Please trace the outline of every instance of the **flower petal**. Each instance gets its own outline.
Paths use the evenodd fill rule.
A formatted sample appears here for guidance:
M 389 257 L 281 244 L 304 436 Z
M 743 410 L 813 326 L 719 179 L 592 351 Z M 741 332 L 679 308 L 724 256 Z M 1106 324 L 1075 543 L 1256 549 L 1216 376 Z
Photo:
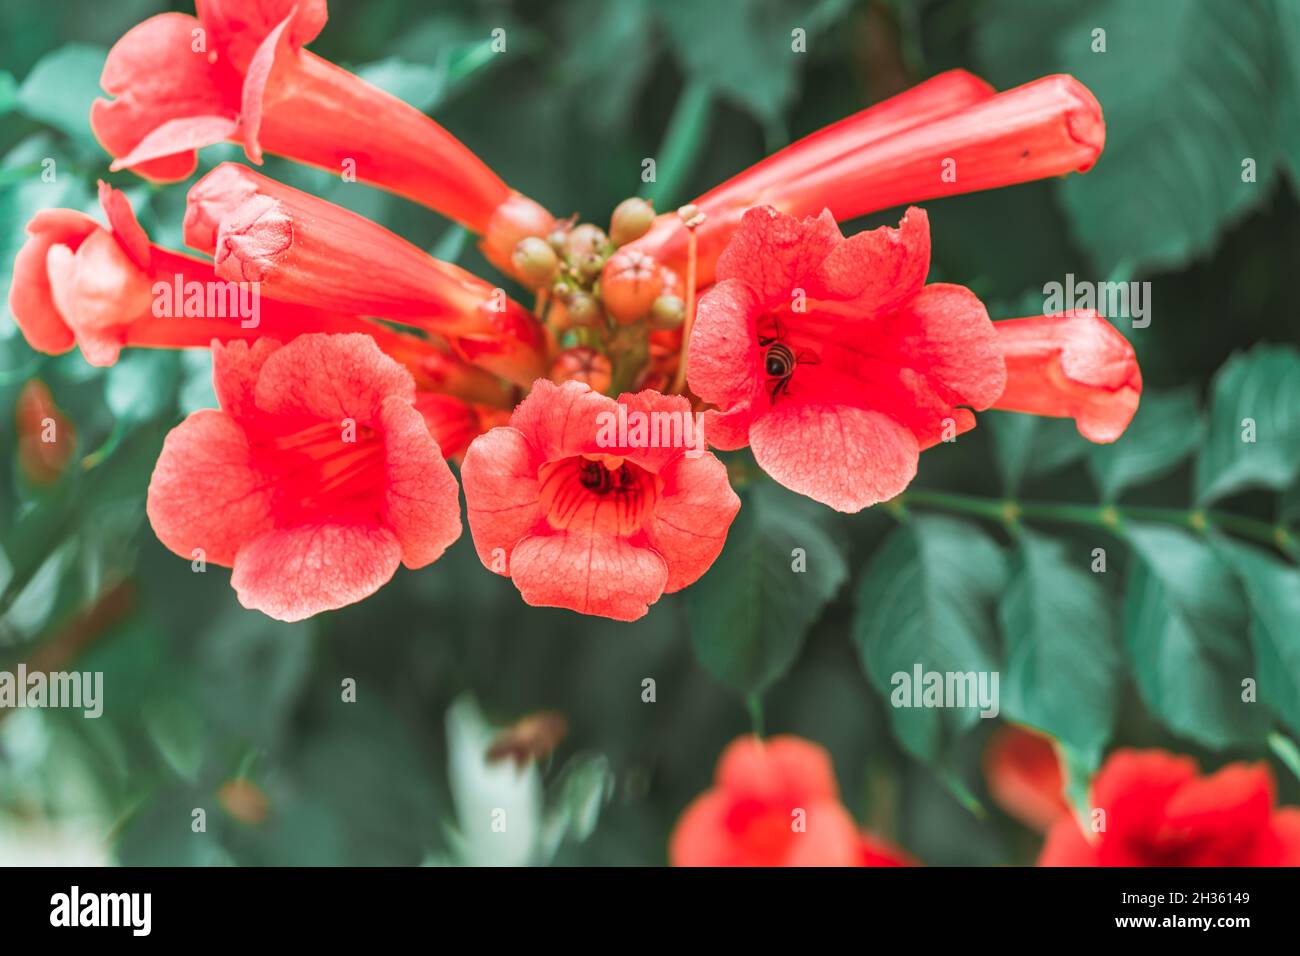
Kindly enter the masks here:
M 1097 848 L 1089 842 L 1081 830 L 1079 825 L 1072 815 L 1067 815 L 1058 819 L 1049 831 L 1037 864 L 1042 867 L 1095 867 L 1100 865 Z
M 644 529 L 648 541 L 667 561 L 669 574 L 664 590 L 670 594 L 696 581 L 714 562 L 724 546 L 728 530 L 740 507 L 740 500 L 730 486 L 725 466 L 711 454 L 694 458 L 682 456 L 660 473 L 663 483 L 658 504 Z
M 1070 810 L 1063 795 L 1064 782 L 1060 765 L 1050 738 L 1012 725 L 998 730 L 990 740 L 984 754 L 985 775 L 989 790 L 994 799 L 1007 813 L 1033 829 L 1046 833 L 1061 816 L 1069 816 Z
M 791 401 L 779 403 L 752 423 L 749 432 L 752 451 L 759 466 L 783 486 L 843 512 L 854 512 L 897 495 L 906 488 L 916 473 L 920 446 L 912 432 L 888 416 L 872 410 L 823 402 Z
M 249 63 L 245 76 L 241 94 L 241 113 L 242 133 L 246 154 L 251 161 L 259 164 L 263 161 L 259 138 L 267 89 L 278 64 L 283 69 L 289 65 L 295 53 L 289 41 L 289 29 L 296 12 L 296 8 L 269 32 L 259 45 Z
M 246 71 L 260 44 L 280 23 L 289 21 L 287 39 L 296 50 L 318 37 L 328 19 L 327 0 L 196 0 L 196 11 L 201 21 L 214 35 L 215 40 L 241 72 Z
M 401 365 L 382 353 L 371 337 L 355 333 L 339 335 L 309 334 L 300 336 L 268 356 L 261 368 L 254 392 L 257 407 L 266 413 L 320 421 L 340 421 L 351 418 L 361 425 L 377 425 L 384 399 L 394 395 L 413 402 L 415 390 L 410 374 Z
M 235 420 L 244 420 L 255 413 L 254 390 L 262 367 L 268 357 L 282 346 L 280 342 L 264 337 L 251 342 L 237 341 L 226 343 L 213 343 L 212 348 L 214 390 L 221 408 Z
M 790 799 L 811 801 L 822 800 L 838 800 L 839 792 L 829 752 L 822 746 L 792 735 L 778 735 L 764 739 L 750 735 L 741 737 L 732 742 L 719 760 L 716 775 L 718 785 L 733 794 L 766 801 Z
M 223 411 L 207 409 L 194 412 L 168 434 L 152 475 L 147 494 L 147 515 L 158 539 L 173 552 L 185 558 L 193 558 L 197 547 L 204 550 L 206 562 L 231 567 L 242 542 L 271 530 L 272 484 L 253 467 L 246 435 L 236 422 Z
M 27 225 L 29 237 L 16 255 L 8 298 L 9 309 L 29 345 L 36 350 L 50 354 L 66 353 L 75 343 L 74 333 L 56 306 L 48 270 L 48 260 L 51 247 L 62 245 L 74 248 L 92 233 L 102 229 L 92 218 L 74 210 L 52 209 L 40 211 Z
M 957 285 L 937 283 L 929 285 L 885 321 L 880 337 L 889 342 L 888 351 L 900 365 L 917 370 L 935 385 L 937 393 L 952 405 L 968 405 L 980 411 L 993 404 L 1004 391 L 1007 375 L 998 337 L 982 303 L 969 289 Z
M 218 144 L 232 138 L 240 125 L 234 118 L 221 115 L 202 114 L 173 118 L 163 122 L 151 131 L 125 155 L 110 163 L 110 171 L 130 169 L 148 178 L 163 179 L 161 175 L 150 177 L 145 172 L 151 163 L 164 160 L 175 162 L 177 171 L 189 165 L 182 175 L 175 175 L 168 178 L 185 179 L 197 166 L 197 150 L 206 146 Z
M 598 443 L 603 413 L 617 413 L 614 400 L 590 389 L 585 383 L 571 380 L 558 385 L 542 378 L 534 383 L 532 391 L 514 411 L 510 424 L 525 436 L 533 450 L 536 464 L 578 454 L 602 454 L 606 451 Z
M 98 184 L 98 199 L 107 219 L 112 233 L 132 263 L 142 271 L 148 272 L 152 262 L 151 246 L 147 235 L 141 226 L 125 194 L 100 180 Z
M 401 544 L 403 564 L 412 570 L 432 563 L 460 536 L 461 527 L 458 485 L 428 429 L 423 417 L 404 396 L 393 395 L 383 401 L 379 418 L 384 437 L 387 484 L 385 495 L 385 519 Z
M 855 234 L 834 246 L 808 283 L 807 294 L 813 298 L 847 302 L 856 310 L 869 314 L 891 310 L 921 292 L 930 264 L 930 237 L 927 213 L 922 209 L 910 206 L 896 228 L 885 226 Z
M 99 142 L 113 157 L 127 157 L 141 147 L 149 137 L 171 121 L 202 117 L 207 121 L 193 126 L 181 125 L 169 128 L 126 164 L 145 178 L 173 182 L 187 177 L 195 169 L 199 129 L 208 137 L 217 133 L 213 118 L 223 118 L 232 124 L 238 110 L 238 78 L 224 58 L 211 56 L 205 45 L 195 50 L 200 22 L 192 16 L 168 12 L 147 19 L 127 32 L 110 50 L 101 77 L 101 86 L 114 100 L 97 99 L 91 106 L 91 126 Z M 167 155 L 165 148 L 178 150 Z
M 725 409 L 751 399 L 761 374 L 761 353 L 754 333 L 755 325 L 763 310 L 759 297 L 747 283 L 738 279 L 726 279 L 713 286 L 700 298 L 689 343 L 688 382 L 692 392 L 705 401 Z
M 393 531 L 372 525 L 343 525 L 320 523 L 271 531 L 243 544 L 236 555 L 231 581 L 242 605 L 283 621 L 297 621 L 356 602 L 372 594 L 389 581 L 401 562 L 402 547 Z
M 814 275 L 830 252 L 843 241 L 843 236 L 828 210 L 817 217 L 801 219 L 781 213 L 769 206 L 751 208 L 745 213 L 737 230 L 718 260 L 717 279 L 721 281 L 731 278 L 741 279 L 752 288 L 763 310 L 790 304 L 792 291 Z
M 632 544 L 626 538 L 569 531 L 525 537 L 515 548 L 510 557 L 510 573 L 525 602 L 534 606 L 562 607 L 582 613 L 629 621 L 642 617 L 663 592 L 668 576 L 667 564 L 655 551 Z
M 468 519 L 476 551 L 484 565 L 497 573 L 510 576 L 509 556 L 516 544 L 533 530 L 543 518 L 539 505 L 539 488 L 533 450 L 523 433 L 513 427 L 502 426 L 474 439 L 465 455 L 460 471 L 465 493 Z

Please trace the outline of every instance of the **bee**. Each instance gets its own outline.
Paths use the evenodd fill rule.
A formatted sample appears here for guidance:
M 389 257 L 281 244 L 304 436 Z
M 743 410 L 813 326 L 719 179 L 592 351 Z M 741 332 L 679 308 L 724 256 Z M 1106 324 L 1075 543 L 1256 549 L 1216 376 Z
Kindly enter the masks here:
M 772 317 L 772 333 L 768 335 L 759 334 L 757 340 L 760 347 L 764 349 L 764 370 L 768 380 L 769 394 L 770 401 L 774 403 L 779 395 L 787 392 L 797 365 L 815 365 L 820 363 L 818 357 L 807 350 L 802 350 L 796 354 L 785 342 L 781 341 L 781 328 L 777 319 Z

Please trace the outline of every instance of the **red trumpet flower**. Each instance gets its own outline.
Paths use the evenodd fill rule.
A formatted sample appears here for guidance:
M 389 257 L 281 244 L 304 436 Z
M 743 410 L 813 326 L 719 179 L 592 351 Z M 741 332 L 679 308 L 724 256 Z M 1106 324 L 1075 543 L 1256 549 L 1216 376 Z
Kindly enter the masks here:
M 675 866 L 910 866 L 911 859 L 875 836 L 861 834 L 849 812 L 842 806 L 829 754 L 821 746 L 794 736 L 777 736 L 765 739 L 749 736 L 733 740 L 718 761 L 714 787 L 697 797 L 683 812 L 671 834 L 668 859 Z
M 1038 865 L 1046 866 L 1300 866 L 1300 808 L 1276 808 L 1273 776 L 1265 764 L 1232 763 L 1212 774 L 1200 775 L 1194 760 L 1161 750 L 1123 750 L 1111 754 L 1092 783 L 1093 832 L 1086 834 L 1073 816 L 1063 816 L 1052 826 Z
M 993 408 L 1052 417 L 1073 418 L 1081 435 L 1095 443 L 1113 442 L 1124 432 L 1136 412 L 1142 389 L 1142 377 L 1131 345 L 1118 330 L 1093 310 L 1076 310 L 1057 315 L 999 321 L 995 326 L 1007 369 L 1007 386 Z
M 897 229 L 882 228 L 844 239 L 829 212 L 803 221 L 764 207 L 749 211 L 718 263 L 719 282 L 702 297 L 689 348 L 688 381 L 693 392 L 719 409 L 708 418 L 710 442 L 721 448 L 751 447 L 758 464 L 781 484 L 842 511 L 856 511 L 899 494 L 915 476 L 919 451 L 975 425 L 970 409 L 987 409 L 1003 391 L 1006 372 L 992 325 L 980 300 L 962 286 L 924 283 L 929 264 L 928 220 L 923 210 L 910 208 Z
M 663 593 L 676 591 L 696 581 L 718 556 L 740 503 L 728 483 L 725 467 L 711 454 L 688 455 L 691 446 L 660 438 L 638 441 L 630 428 L 621 437 L 612 425 L 623 414 L 632 422 L 635 416 L 658 430 L 663 422 L 675 423 L 679 437 L 695 426 L 687 399 L 647 391 L 613 400 L 574 380 L 559 386 L 540 379 L 511 417 L 509 427 L 496 428 L 472 442 L 461 469 L 471 531 L 479 557 L 488 568 L 512 578 L 527 604 L 558 607 L 623 620 L 637 620 Z
M 319 34 L 327 19 L 326 0 L 197 0 L 197 18 L 175 12 L 156 15 L 133 28 L 113 46 L 105 65 L 100 85 L 116 99 L 94 101 L 90 123 L 101 143 L 116 158 L 112 169 L 129 168 L 150 180 L 183 180 L 195 170 L 197 148 L 227 140 L 242 142 L 249 159 L 260 164 L 263 150 L 334 172 L 353 172 L 357 179 L 422 203 L 481 234 L 488 230 L 497 211 L 510 201 L 511 208 L 498 218 L 498 233 L 526 212 L 536 220 L 549 220 L 549 213 L 513 192 L 463 144 L 422 112 L 302 48 Z
M 378 316 L 422 327 L 449 337 L 461 356 L 523 386 L 545 371 L 545 335 L 533 314 L 496 288 L 456 266 L 438 261 L 381 226 L 353 212 L 263 176 L 237 164 L 224 163 L 196 183 L 189 192 L 185 224 L 186 244 L 215 255 L 217 274 L 232 281 L 257 281 L 268 295 L 299 304 L 369 316 Z
M 221 409 L 195 412 L 169 433 L 148 488 L 147 513 L 156 534 L 166 547 L 183 557 L 233 567 L 232 582 L 242 604 L 282 620 L 295 621 L 363 599 L 388 581 L 401 563 L 416 569 L 434 562 L 461 532 L 457 485 L 415 402 L 414 382 L 402 367 L 381 353 L 369 336 L 309 334 L 283 346 L 265 337 L 254 344 L 214 345 L 214 382 Z
M 256 322 L 251 324 L 231 306 L 231 295 L 199 296 L 194 307 L 179 314 L 158 315 L 155 283 L 165 283 L 168 298 L 186 298 L 185 287 L 227 287 L 208 262 L 151 245 L 123 194 L 101 182 L 98 195 L 109 225 L 107 229 L 85 214 L 64 208 L 39 211 L 26 226 L 30 237 L 17 254 L 9 296 L 10 309 L 29 344 L 36 350 L 57 355 L 78 345 L 89 364 L 113 365 L 124 346 L 177 348 L 206 347 L 212 340 L 251 339 L 268 334 L 287 340 L 302 331 L 354 331 L 368 326 L 359 320 L 258 297 Z
M 1049 76 L 999 94 L 975 76 L 960 70 L 944 73 L 912 89 L 814 133 L 744 171 L 693 202 L 706 219 L 697 229 L 699 284 L 712 282 L 715 264 L 747 208 L 766 204 L 795 217 L 816 216 L 825 208 L 840 222 L 883 209 L 933 198 L 1000 187 L 1091 168 L 1103 148 L 1104 128 L 1100 107 L 1089 91 L 1071 76 Z M 685 270 L 689 234 L 676 214 L 663 214 L 649 233 L 627 247 L 647 253 L 676 270 Z

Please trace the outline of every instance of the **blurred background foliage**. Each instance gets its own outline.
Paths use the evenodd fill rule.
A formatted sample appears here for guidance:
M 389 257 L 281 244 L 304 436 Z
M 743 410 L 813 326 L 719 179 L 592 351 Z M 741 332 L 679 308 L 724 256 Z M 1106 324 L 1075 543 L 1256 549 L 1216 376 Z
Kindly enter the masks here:
M 988 412 L 975 431 L 928 453 L 904 506 L 839 517 L 766 483 L 742 454 L 731 461 L 746 502 L 724 555 L 703 581 L 630 626 L 522 605 L 510 583 L 481 569 L 467 535 L 434 567 L 398 577 L 368 602 L 291 626 L 239 608 L 222 568 L 200 574 L 157 544 L 144 519 L 144 492 L 163 434 L 189 410 L 213 404 L 207 354 L 128 352 L 111 370 L 33 353 L 8 319 L 0 327 L 0 665 L 104 671 L 105 714 L 97 721 L 64 711 L 0 711 L 0 863 L 72 860 L 183 864 L 662 863 L 672 821 L 707 784 L 724 744 L 752 727 L 804 735 L 830 748 L 847 804 L 860 820 L 932 865 L 1032 862 L 1038 838 L 990 806 L 978 763 L 994 724 L 961 712 L 891 710 L 885 702 L 894 669 L 1001 669 L 1003 716 L 1051 731 L 1065 746 L 1079 784 L 1113 745 L 1165 745 L 1213 764 L 1240 758 L 1273 760 L 1285 801 L 1297 801 L 1293 738 L 1300 734 L 1300 581 L 1293 533 L 1300 516 L 1300 321 L 1293 287 L 1300 244 L 1300 3 L 1289 0 L 569 0 L 557 3 L 337 0 L 315 50 L 429 111 L 516 186 L 558 212 L 602 222 L 617 201 L 639 189 L 642 158 L 657 157 L 658 181 L 646 187 L 662 209 L 688 199 L 790 141 L 946 68 L 968 67 L 1003 89 L 1051 72 L 1074 72 L 1099 96 L 1108 123 L 1106 152 L 1091 174 L 930 203 L 935 277 L 970 285 L 998 319 L 1041 312 L 1046 281 L 1149 280 L 1153 322 L 1143 330 L 1112 316 L 1138 350 L 1148 391 L 1130 432 L 1114 447 L 1090 447 L 1069 424 Z M 155 242 L 180 249 L 185 186 L 158 189 L 108 167 L 86 123 L 106 49 L 135 22 L 163 9 L 190 9 L 153 0 L 0 0 L 0 282 L 5 290 L 25 221 L 40 207 L 90 210 L 97 177 L 125 188 Z M 268 173 L 369 215 L 414 241 L 485 275 L 491 271 L 462 233 L 421 208 L 330 175 L 270 159 Z M 37 485 L 20 462 L 19 393 L 39 378 L 79 436 L 75 457 L 56 482 Z M 552 756 L 523 770 L 483 760 L 494 729 L 537 711 L 560 711 L 569 730 Z M 490 807 L 510 809 L 509 841 L 484 835 Z M 1259 704 L 1239 704 L 1241 678 L 1259 680 Z M 215 147 L 202 154 L 199 174 L 237 151 Z M 790 53 L 791 28 L 808 30 L 807 54 Z M 1240 442 L 1240 420 L 1258 420 L 1257 444 Z M 508 30 L 504 56 L 487 47 L 494 27 Z M 805 549 L 807 572 L 791 573 L 792 549 Z M 1095 547 L 1107 550 L 1106 573 L 1091 573 Z M 1203 520 L 1206 505 L 1246 520 Z M 41 181 L 43 159 L 56 160 L 56 182 Z M 1095 28 L 1106 29 L 1106 53 L 1091 51 Z M 848 228 L 897 221 L 895 209 Z M 206 833 L 193 833 L 194 809 L 206 811 Z

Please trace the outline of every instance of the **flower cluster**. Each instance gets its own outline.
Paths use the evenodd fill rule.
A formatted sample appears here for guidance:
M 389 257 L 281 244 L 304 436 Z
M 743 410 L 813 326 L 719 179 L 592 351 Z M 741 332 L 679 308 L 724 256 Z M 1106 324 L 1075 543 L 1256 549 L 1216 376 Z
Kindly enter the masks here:
M 53 354 L 77 347 L 91 364 L 113 364 L 123 347 L 210 348 L 220 409 L 193 413 L 170 434 L 149 487 L 148 516 L 159 539 L 178 554 L 229 567 L 242 603 L 288 621 L 358 601 L 385 584 L 400 563 L 416 569 L 435 561 L 460 533 L 458 486 L 446 459 L 459 465 L 474 546 L 486 567 L 513 580 L 525 602 L 627 620 L 700 577 L 720 553 L 740 504 L 721 461 L 706 449 L 750 448 L 760 468 L 789 488 L 845 512 L 895 497 L 915 476 L 920 452 L 975 426 L 975 413 L 990 408 L 1073 418 L 1088 439 L 1114 441 L 1134 415 L 1142 384 L 1131 347 L 1109 323 L 1090 311 L 992 322 L 979 298 L 960 285 L 929 283 L 929 218 L 911 207 L 896 226 L 845 236 L 838 223 L 905 203 L 1088 170 L 1104 145 L 1099 105 L 1073 77 L 1055 75 L 1000 94 L 966 71 L 950 71 L 796 142 L 677 211 L 657 213 L 644 199 L 622 202 L 606 227 L 557 218 L 513 189 L 433 119 L 305 49 L 327 24 L 326 0 L 197 0 L 196 16 L 162 13 L 132 28 L 109 52 L 90 125 L 118 169 L 161 183 L 189 178 L 205 145 L 238 142 L 253 165 L 269 152 L 393 192 L 451 218 L 475 234 L 505 284 L 535 299 L 525 306 L 502 285 L 432 257 L 375 222 L 232 162 L 218 165 L 189 188 L 182 253 L 151 244 L 119 190 L 101 185 L 104 224 L 71 209 L 37 213 L 15 264 L 9 307 L 31 346 Z M 725 793 L 743 793 L 787 747 L 773 742 L 759 757 L 737 744 L 737 773 L 719 781 Z M 256 318 L 230 314 L 231 290 L 256 298 Z M 825 773 L 810 796 L 832 799 Z M 610 439 L 608 422 L 637 420 Z M 158 304 L 184 299 L 183 315 Z

